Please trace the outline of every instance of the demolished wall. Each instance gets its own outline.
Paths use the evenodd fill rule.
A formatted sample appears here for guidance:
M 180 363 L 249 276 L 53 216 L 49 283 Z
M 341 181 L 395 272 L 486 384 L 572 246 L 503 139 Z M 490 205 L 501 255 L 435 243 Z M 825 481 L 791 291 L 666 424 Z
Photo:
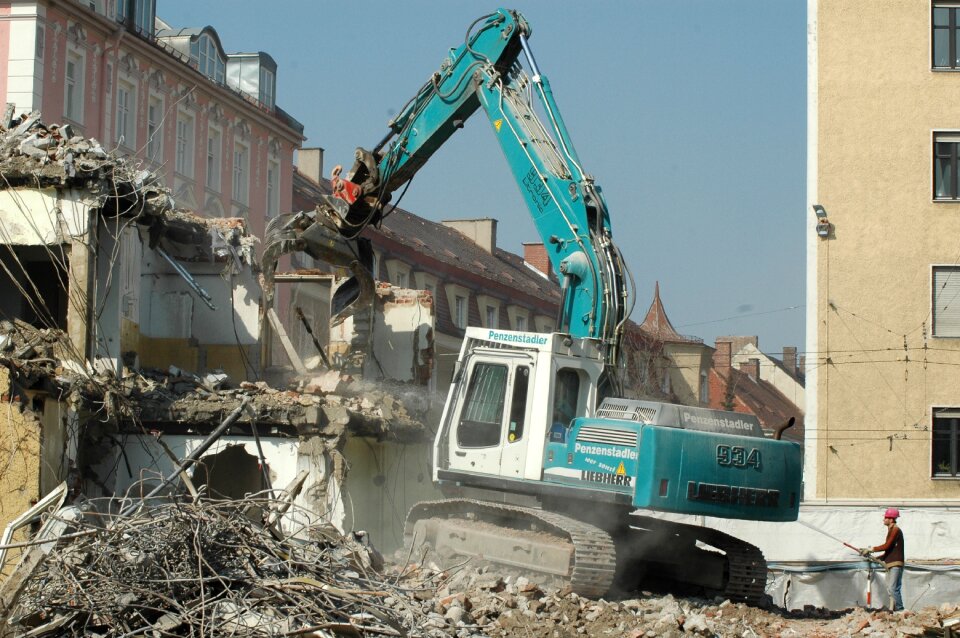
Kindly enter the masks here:
M 311 383 L 311 378 L 287 377 L 278 390 L 260 381 L 261 295 L 254 259 L 254 242 L 239 220 L 205 219 L 176 209 L 168 191 L 152 174 L 106 152 L 94 141 L 72 136 L 69 127 L 47 126 L 33 113 L 0 134 L 0 242 L 3 287 L 11 293 L 3 310 L 20 319 L 1 331 L 11 337 L 0 353 L 0 363 L 10 375 L 0 378 L 0 394 L 19 397 L 2 420 L 2 431 L 27 437 L 16 455 L 27 473 L 5 476 L 13 501 L 0 514 L 1 525 L 63 480 L 69 481 L 70 498 L 145 491 L 169 482 L 173 492 L 189 489 L 237 497 L 260 488 L 275 487 L 306 471 L 308 479 L 296 503 L 346 531 L 352 527 L 345 499 L 369 500 L 362 479 L 347 493 L 351 462 L 343 455 L 349 438 L 368 439 L 401 458 L 420 458 L 425 471 L 425 456 L 405 454 L 403 445 L 424 446 L 430 435 L 422 426 L 428 403 L 419 396 L 431 362 L 432 310 L 417 294 L 387 290 L 380 295 L 372 325 L 383 334 L 364 336 L 369 364 L 378 370 L 377 381 L 393 376 L 404 381 L 390 388 L 366 386 L 329 368 L 324 383 Z M 168 482 L 177 461 L 199 450 L 220 427 L 226 427 L 196 463 Z M 367 446 L 350 446 L 359 455 Z M 50 293 L 41 281 L 54 284 Z

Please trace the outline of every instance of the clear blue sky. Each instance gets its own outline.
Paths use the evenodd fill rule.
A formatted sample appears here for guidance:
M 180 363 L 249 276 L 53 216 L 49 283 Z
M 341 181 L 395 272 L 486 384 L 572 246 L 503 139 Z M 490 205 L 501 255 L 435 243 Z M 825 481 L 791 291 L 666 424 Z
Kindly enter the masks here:
M 805 234 L 810 221 L 805 208 L 806 75 L 806 2 L 802 0 L 686 0 L 569 2 L 562 0 L 519 0 L 514 4 L 532 25 L 531 48 L 551 85 L 585 169 L 595 176 L 608 201 L 615 237 L 637 281 L 638 299 L 634 319 L 641 320 L 651 301 L 656 280 L 669 317 L 680 333 L 699 336 L 711 345 L 717 335 L 759 335 L 761 350 L 777 354 L 785 344 L 804 349 Z M 305 125 L 306 145 L 325 148 L 325 173 L 338 163 L 350 166 L 356 146 L 372 147 L 386 132 L 386 122 L 439 66 L 449 48 L 461 45 L 469 23 L 501 5 L 445 0 L 366 0 L 354 3 L 299 0 L 274 2 L 158 0 L 157 15 L 175 27 L 214 26 L 228 52 L 266 50 L 278 63 L 278 104 Z M 415 177 L 400 206 L 430 220 L 488 217 L 499 219 L 499 246 L 520 253 L 521 242 L 540 240 L 481 111 Z

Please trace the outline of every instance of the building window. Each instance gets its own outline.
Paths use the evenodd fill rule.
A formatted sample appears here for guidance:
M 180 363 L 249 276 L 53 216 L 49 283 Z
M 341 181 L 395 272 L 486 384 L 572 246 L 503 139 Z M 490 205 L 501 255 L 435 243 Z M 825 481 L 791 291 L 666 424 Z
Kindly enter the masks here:
M 934 68 L 956 69 L 960 67 L 958 40 L 960 33 L 958 29 L 958 12 L 960 12 L 960 5 L 949 3 L 936 3 L 932 5 L 933 14 L 932 19 L 932 59 Z
M 939 200 L 950 200 L 955 201 L 960 199 L 960 191 L 958 191 L 958 150 L 960 150 L 960 131 L 951 133 L 935 133 L 934 138 L 934 199 Z
M 64 114 L 67 118 L 82 124 L 83 120 L 84 87 L 84 56 L 78 52 L 67 50 L 64 80 L 65 85 Z
M 45 44 L 45 33 L 44 28 L 38 25 L 36 31 L 35 54 L 37 61 L 43 61 Z
M 125 81 L 121 80 L 118 84 L 116 118 L 116 138 L 118 143 L 130 149 L 136 148 L 135 131 L 135 114 L 136 110 L 135 99 L 135 89 L 133 85 Z
M 147 154 L 149 159 L 155 162 L 159 162 L 162 160 L 163 136 L 163 121 L 164 111 L 162 98 L 155 96 L 151 96 L 149 100 L 147 116 Z
M 155 0 L 135 0 L 135 25 L 138 32 L 150 36 L 154 35 L 154 24 Z
M 488 305 L 486 308 L 486 328 L 498 328 L 498 309 L 496 306 L 492 306 Z
M 398 272 L 396 276 L 396 280 L 395 285 L 400 288 L 408 288 L 408 274 L 405 272 Z
M 460 295 L 456 295 L 455 298 L 453 322 L 459 328 L 465 328 L 467 324 L 467 297 Z
M 934 337 L 960 337 L 960 267 L 954 266 L 934 266 L 932 280 L 933 284 L 932 299 L 933 306 L 932 319 L 932 333 Z
M 185 113 L 180 113 L 177 122 L 176 152 L 175 163 L 175 170 L 182 175 L 188 177 L 193 177 L 194 136 L 194 119 L 192 115 Z
M 234 200 L 241 204 L 247 204 L 249 187 L 248 181 L 249 165 L 249 151 L 247 147 L 239 142 L 235 142 L 234 146 L 233 163 L 233 178 L 232 195 Z
M 708 375 L 707 372 L 700 372 L 700 400 L 701 404 L 708 405 L 710 396 Z
M 212 127 L 208 131 L 206 155 L 206 185 L 209 189 L 220 192 L 221 184 L 221 167 L 222 145 L 222 136 L 220 131 Z
M 260 69 L 260 102 L 269 109 L 273 109 L 275 100 L 275 75 L 273 71 L 262 67 Z
M 516 331 L 526 331 L 527 328 L 526 317 L 517 315 L 516 320 Z
M 945 408 L 943 409 L 934 409 L 932 439 L 932 469 L 931 473 L 933 477 L 960 477 L 960 408 Z
M 213 38 L 207 34 L 202 34 L 197 40 L 191 44 L 191 57 L 198 70 L 206 76 L 220 83 L 224 83 L 225 71 L 225 64 L 220 55 L 219 50 Z
M 267 217 L 273 217 L 279 214 L 279 187 L 280 167 L 278 162 L 272 160 L 268 163 L 266 188 L 267 187 L 266 199 Z

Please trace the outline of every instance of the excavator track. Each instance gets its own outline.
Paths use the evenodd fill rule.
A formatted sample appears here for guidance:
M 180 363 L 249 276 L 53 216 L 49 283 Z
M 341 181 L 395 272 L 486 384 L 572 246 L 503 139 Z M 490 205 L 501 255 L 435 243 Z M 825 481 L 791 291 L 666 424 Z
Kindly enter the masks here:
M 533 528 L 573 547 L 566 574 L 557 574 L 567 579 L 574 592 L 587 597 L 595 598 L 604 596 L 612 585 L 616 570 L 616 548 L 609 534 L 600 528 L 567 516 L 538 509 L 466 499 L 420 502 L 413 507 L 408 515 L 405 527 L 405 542 L 408 547 L 425 540 L 436 545 L 437 539 L 415 537 L 416 523 L 433 519 L 441 521 L 456 519 L 471 521 L 476 524 L 485 523 L 496 526 L 503 542 L 520 537 Z M 532 562 L 521 567 L 533 571 L 541 571 L 542 565 Z M 480 558 L 488 557 L 476 554 Z
M 761 550 L 753 545 L 723 532 L 710 528 L 636 515 L 631 517 L 631 525 L 675 533 L 689 538 L 693 538 L 724 553 L 726 558 L 722 587 L 709 587 L 715 594 L 732 600 L 741 601 L 756 605 L 763 605 L 767 598 L 765 592 L 767 573 L 767 565 Z

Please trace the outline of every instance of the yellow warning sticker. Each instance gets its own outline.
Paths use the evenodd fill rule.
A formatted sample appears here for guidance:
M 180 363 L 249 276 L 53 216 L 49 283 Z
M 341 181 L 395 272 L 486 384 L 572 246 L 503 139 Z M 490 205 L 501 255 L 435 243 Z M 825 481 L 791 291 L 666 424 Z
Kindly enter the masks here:
M 499 132 L 501 128 L 503 120 L 501 119 L 497 119 L 493 123 L 497 132 Z
M 624 465 L 625 464 L 621 461 L 616 471 L 616 475 L 625 475 L 626 473 Z

